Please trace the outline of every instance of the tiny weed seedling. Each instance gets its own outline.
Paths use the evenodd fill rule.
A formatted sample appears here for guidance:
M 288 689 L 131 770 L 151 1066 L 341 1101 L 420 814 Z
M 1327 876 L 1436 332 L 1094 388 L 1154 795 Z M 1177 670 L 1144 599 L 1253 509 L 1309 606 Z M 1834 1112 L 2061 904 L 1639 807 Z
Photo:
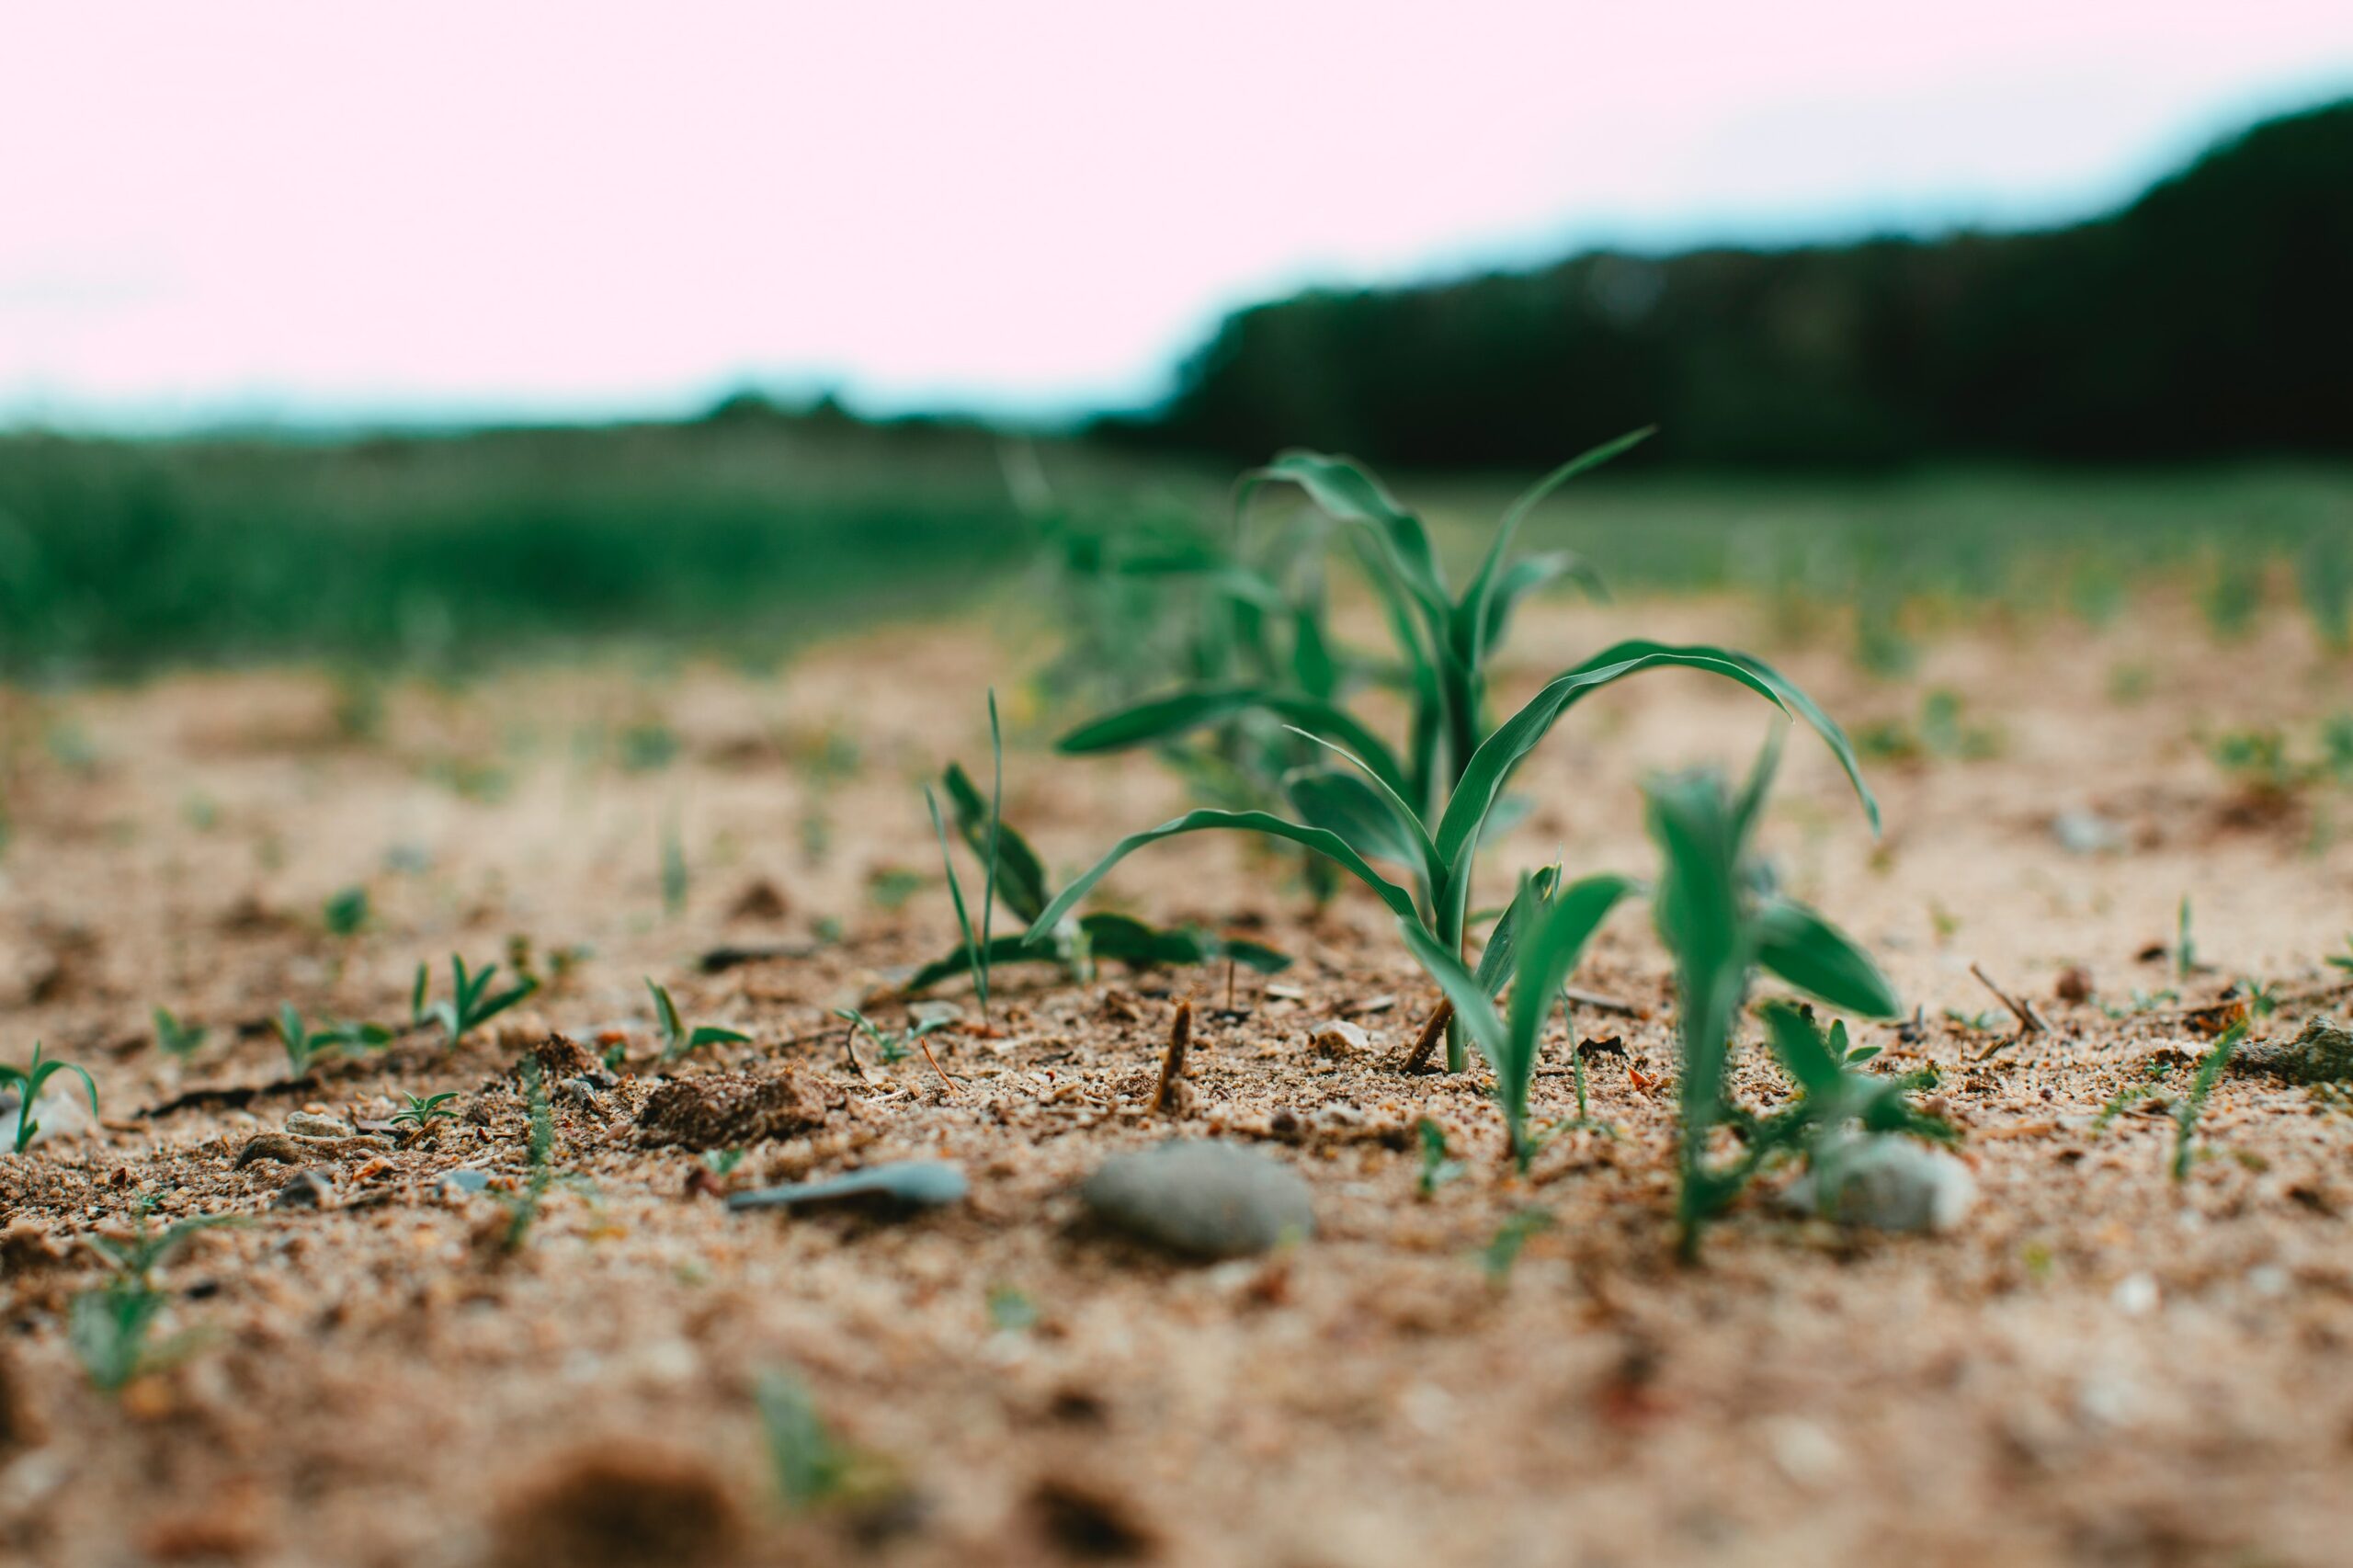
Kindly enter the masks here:
M 1415 1124 L 1419 1153 L 1416 1194 L 1425 1200 L 1433 1198 L 1439 1187 L 1459 1178 L 1468 1171 L 1465 1162 L 1450 1158 L 1445 1131 L 1436 1122 L 1425 1118 Z
M 986 813 L 984 832 L 975 848 L 981 857 L 984 869 L 983 915 L 977 934 L 971 919 L 936 794 L 926 785 L 926 801 L 938 844 L 955 912 L 962 937 L 966 970 L 972 974 L 984 1025 L 990 1017 L 990 979 L 994 960 L 993 919 L 1003 846 L 1002 795 L 1002 738 L 996 699 L 992 688 L 987 698 L 995 783 Z M 961 824 L 967 819 L 964 801 L 955 801 Z M 963 828 L 969 842 L 974 834 L 969 824 Z
M 553 1176 L 551 1161 L 555 1132 L 542 1070 L 537 1059 L 527 1057 L 522 1065 L 522 1092 L 527 1110 L 528 1131 L 526 1178 L 521 1192 L 501 1196 L 509 1211 L 509 1223 L 503 1238 L 503 1247 L 509 1253 L 519 1251 L 526 1243 Z
M 837 1494 L 850 1471 L 850 1456 L 824 1425 L 801 1380 L 786 1370 L 771 1369 L 760 1375 L 755 1388 L 755 1401 L 761 1422 L 772 1473 L 781 1501 L 792 1512 L 805 1511 Z
M 60 1072 L 70 1071 L 80 1076 L 87 1092 L 93 1116 L 98 1115 L 98 1098 L 94 1081 L 86 1070 L 74 1063 L 44 1058 L 41 1043 L 36 1040 L 28 1064 L 22 1068 L 0 1062 L 0 1090 L 14 1086 L 17 1096 L 13 1153 L 22 1155 L 40 1131 L 34 1108 L 48 1080 Z
M 989 808 L 961 767 L 951 762 L 940 780 L 960 837 L 973 855 L 995 866 L 995 889 L 1012 915 L 1031 926 L 1029 931 L 992 937 L 983 953 L 972 942 L 920 969 L 904 986 L 910 996 L 973 969 L 977 960 L 994 967 L 1017 962 L 1051 962 L 1080 979 L 1090 978 L 1097 960 L 1119 961 L 1135 968 L 1202 966 L 1218 962 L 1237 963 L 1263 975 L 1279 972 L 1292 961 L 1287 956 L 1261 944 L 1192 928 L 1157 928 L 1124 915 L 1101 912 L 1056 922 L 1049 937 L 1039 938 L 1035 924 L 1053 901 L 1041 861 L 1025 836 Z M 950 853 L 943 824 L 935 817 L 944 858 Z M 950 866 L 951 892 L 962 908 Z
M 1901 1004 L 1869 956 L 1819 915 L 1771 892 L 1768 879 L 1749 859 L 1748 845 L 1778 761 L 1778 744 L 1768 744 L 1738 796 L 1730 795 L 1720 774 L 1705 769 L 1666 777 L 1647 786 L 1650 833 L 1661 850 L 1662 872 L 1652 901 L 1656 926 L 1677 965 L 1681 1046 L 1679 1223 L 1683 1256 L 1696 1257 L 1702 1225 L 1731 1204 L 1771 1153 L 1802 1140 L 1803 1119 L 1776 1130 L 1778 1138 L 1759 1137 L 1763 1123 L 1733 1102 L 1728 1092 L 1734 1027 L 1753 967 L 1760 967 L 1842 1011 L 1881 1018 L 1901 1016 Z M 1810 1099 L 1832 1085 L 1813 1084 L 1820 1062 L 1808 1055 L 1802 1072 L 1787 1055 L 1797 1031 L 1776 1025 L 1774 1040 Z M 1747 1145 L 1729 1165 L 1712 1162 L 1710 1147 L 1719 1128 L 1747 1134 Z M 1846 1073 L 1844 1030 L 1836 1037 L 1836 1074 Z M 1818 1102 L 1808 1119 L 1828 1115 Z
M 912 1054 L 911 1048 L 918 1045 L 929 1035 L 944 1028 L 952 1020 L 947 1017 L 931 1017 L 916 1020 L 907 1030 L 895 1032 L 883 1029 L 860 1010 L 853 1008 L 835 1008 L 832 1015 L 850 1025 L 853 1035 L 862 1035 L 874 1046 L 879 1059 L 883 1063 L 894 1063 L 906 1060 Z
M 2130 1082 L 2120 1086 L 2094 1119 L 2091 1130 L 2095 1135 L 2105 1131 L 2115 1119 L 2133 1106 L 2159 1094 L 2170 1068 L 2164 1061 L 2152 1061 L 2147 1066 L 2144 1079 L 2138 1082 Z
M 2183 894 L 2178 906 L 2176 952 L 2177 980 L 2186 980 L 2197 966 L 2196 948 L 2193 930 L 2191 901 L 2188 894 Z
M 201 1344 L 201 1334 L 190 1331 L 158 1344 L 151 1342 L 152 1332 L 170 1298 L 155 1287 L 152 1274 L 187 1237 L 204 1229 L 244 1223 L 240 1216 L 207 1216 L 178 1221 L 159 1234 L 150 1232 L 146 1205 L 141 1205 L 136 1235 L 127 1244 L 99 1235 L 88 1238 L 113 1272 L 104 1286 L 74 1296 L 69 1308 L 68 1338 L 93 1386 L 107 1393 L 118 1392 L 140 1376 L 176 1363 Z
M 660 839 L 660 880 L 665 913 L 670 918 L 676 919 L 685 909 L 689 888 L 689 874 L 677 821 L 674 815 L 665 820 Z
M 316 1063 L 326 1055 L 339 1052 L 347 1054 L 383 1047 L 392 1039 L 391 1031 L 380 1024 L 329 1020 L 314 1029 L 309 1027 L 293 1003 L 283 1003 L 273 1023 L 287 1055 L 290 1079 L 298 1080 L 307 1077 Z
M 2205 1104 L 2237 1048 L 2248 1032 L 2248 1024 L 2242 1019 L 2219 1037 L 2200 1065 L 2189 1089 L 2176 1108 L 2177 1130 L 2170 1171 L 2172 1180 L 2177 1184 L 2186 1180 L 2192 1157 L 2196 1126 Z
M 706 1151 L 702 1156 L 702 1164 L 714 1176 L 724 1177 L 731 1175 L 740 1165 L 746 1152 L 742 1146 Z
M 1797 1102 L 1774 1115 L 1759 1119 L 1741 1113 L 1734 1124 L 1746 1144 L 1743 1162 L 1758 1170 L 1783 1151 L 1799 1151 L 1819 1176 L 1854 1148 L 1850 1129 L 1859 1127 L 1865 1137 L 1904 1134 L 1934 1142 L 1953 1142 L 1959 1135 L 1946 1123 L 1912 1105 L 1910 1094 L 1929 1081 L 1925 1074 L 1894 1078 L 1857 1069 L 1877 1053 L 1877 1048 L 1851 1048 L 1843 1020 L 1824 1030 L 1809 1006 L 1777 998 L 1760 1007 L 1775 1059 L 1801 1092 Z
M 2353 977 L 2353 933 L 2348 933 L 2346 938 L 2346 951 L 2342 954 L 2330 956 L 2325 960 L 2327 964 Z
M 716 1026 L 699 1026 L 689 1030 L 682 1023 L 679 1013 L 666 989 L 647 977 L 644 982 L 654 1000 L 664 1041 L 660 1060 L 664 1064 L 674 1062 L 691 1051 L 712 1044 L 749 1042 L 750 1035 Z
M 538 990 L 538 981 L 527 977 L 504 992 L 491 994 L 491 983 L 499 967 L 494 961 L 477 972 L 470 971 L 461 957 L 451 955 L 452 996 L 428 1005 L 430 975 L 426 964 L 417 965 L 411 995 L 411 1025 L 439 1024 L 449 1046 L 455 1047 L 470 1031 L 525 1000 Z
M 1506 513 L 1474 578 L 1459 599 L 1449 594 L 1427 528 L 1370 474 L 1347 460 L 1296 451 L 1244 478 L 1241 499 L 1271 482 L 1296 483 L 1354 539 L 1405 658 L 1413 719 L 1403 756 L 1333 700 L 1270 687 L 1191 687 L 1109 714 L 1063 736 L 1058 748 L 1075 755 L 1151 744 L 1247 713 L 1282 723 L 1339 758 L 1341 763 L 1297 770 L 1285 781 L 1297 821 L 1267 812 L 1203 808 L 1123 840 L 1058 895 L 1029 928 L 1039 941 L 1123 858 L 1166 837 L 1205 830 L 1244 831 L 1284 840 L 1314 852 L 1363 882 L 1404 923 L 1428 939 L 1414 944 L 1417 958 L 1437 950 L 1459 960 L 1465 943 L 1477 849 L 1506 812 L 1497 808 L 1509 778 L 1572 707 L 1595 691 L 1644 670 L 1682 666 L 1731 678 L 1813 726 L 1832 748 L 1876 826 L 1877 812 L 1847 736 L 1801 691 L 1759 660 L 1718 647 L 1623 642 L 1552 678 L 1516 715 L 1490 730 L 1486 721 L 1485 666 L 1516 599 L 1577 567 L 1553 557 L 1506 562 L 1521 521 L 1558 484 L 1633 444 L 1631 437 L 1574 459 L 1524 494 Z M 1459 1072 L 1467 1061 L 1460 1027 L 1448 1029 L 1448 1064 Z M 1406 868 L 1407 885 L 1373 869 L 1375 858 Z
M 154 1033 L 158 1048 L 169 1056 L 183 1060 L 190 1056 L 203 1045 L 209 1032 L 205 1027 L 182 1023 L 169 1009 L 159 1006 L 153 1009 Z
M 442 1092 L 427 1096 L 407 1094 L 405 1105 L 392 1113 L 388 1119 L 393 1125 L 405 1125 L 423 1129 L 438 1119 L 454 1119 L 457 1113 L 446 1104 L 457 1097 L 456 1092 Z

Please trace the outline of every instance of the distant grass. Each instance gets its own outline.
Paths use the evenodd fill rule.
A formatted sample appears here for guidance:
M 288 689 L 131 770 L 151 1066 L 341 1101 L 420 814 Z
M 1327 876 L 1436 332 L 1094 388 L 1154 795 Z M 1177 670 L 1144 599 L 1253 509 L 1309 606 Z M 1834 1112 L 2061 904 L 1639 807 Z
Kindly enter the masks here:
M 753 429 L 691 427 L 643 430 L 510 432 L 329 445 L 217 441 L 141 445 L 28 437 L 0 438 L 0 676 L 15 678 L 129 674 L 166 662 L 244 662 L 293 655 L 458 668 L 494 656 L 582 644 L 620 634 L 768 653 L 867 618 L 939 603 L 1023 552 L 1025 531 L 984 441 L 847 440 L 847 452 Z
M 974 589 L 1035 556 L 1040 535 L 1009 494 L 995 436 L 961 426 L 876 428 L 844 419 L 757 418 L 686 425 L 307 441 L 229 438 L 149 443 L 0 436 L 0 679 L 119 677 L 176 663 L 239 664 L 294 657 L 439 671 L 635 641 L 762 660 L 858 623 L 970 603 Z M 2343 616 L 2341 540 L 2353 527 L 2353 471 L 2277 469 L 2156 474 L 1949 472 L 1877 480 L 1601 475 L 1529 520 L 1526 544 L 1578 549 L 1620 593 L 1744 588 L 1790 603 L 1858 606 L 1860 653 L 1873 660 L 1904 657 L 1896 616 L 1927 601 L 2113 616 L 2153 572 L 2199 587 L 2215 632 L 2229 636 L 2255 614 L 2294 613 L 2292 573 L 2316 617 Z M 1061 445 L 1042 453 L 1055 498 L 1105 517 L 1175 508 L 1222 529 L 1227 476 Z M 1431 512 L 1443 546 L 1471 539 L 1445 519 L 1494 517 L 1506 486 L 1473 476 L 1406 476 L 1399 491 Z

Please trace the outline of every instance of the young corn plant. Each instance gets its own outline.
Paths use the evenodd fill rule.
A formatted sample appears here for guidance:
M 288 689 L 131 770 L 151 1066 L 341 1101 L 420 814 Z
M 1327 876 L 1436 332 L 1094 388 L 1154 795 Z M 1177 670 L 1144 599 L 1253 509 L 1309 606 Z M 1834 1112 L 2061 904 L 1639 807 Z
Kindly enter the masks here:
M 452 996 L 428 1005 L 430 979 L 428 967 L 420 961 L 415 971 L 411 998 L 411 1021 L 414 1028 L 437 1023 L 444 1030 L 447 1045 L 453 1048 L 472 1030 L 525 1000 L 538 990 L 538 981 L 528 977 L 503 992 L 492 994 L 490 986 L 500 966 L 494 961 L 478 971 L 470 971 L 461 956 L 451 955 Z
M 273 1021 L 288 1059 L 290 1080 L 305 1079 L 318 1062 L 330 1053 L 356 1054 L 362 1051 L 381 1048 L 392 1040 L 392 1032 L 381 1024 L 329 1020 L 314 1029 L 307 1025 L 301 1012 L 290 1003 L 284 1003 Z
M 2171 1178 L 2177 1185 L 2187 1179 L 2193 1154 L 2196 1126 L 2206 1102 L 2237 1049 L 2248 1034 L 2248 1024 L 2243 1018 L 2220 1036 L 2200 1063 L 2190 1088 L 2176 1108 L 2177 1131 L 2170 1170 Z
M 992 968 L 1010 963 L 1053 962 L 1079 979 L 1091 978 L 1094 962 L 1111 960 L 1137 968 L 1198 966 L 1230 960 L 1261 974 L 1278 973 L 1290 965 L 1290 958 L 1262 944 L 1198 929 L 1155 927 L 1124 915 L 1100 912 L 1058 922 L 1048 939 L 1038 939 L 1030 930 L 994 937 L 981 950 L 969 943 L 919 969 L 902 988 L 910 996 L 972 970 L 977 960 Z M 961 840 L 986 866 L 994 845 L 995 888 L 1010 914 L 1025 923 L 1035 923 L 1053 899 L 1041 861 L 1024 835 L 990 809 L 961 766 L 950 763 L 940 781 Z
M 1415 920 L 1399 920 L 1404 941 L 1440 987 L 1496 1074 L 1496 1097 L 1506 1119 L 1508 1155 L 1524 1174 L 1537 1147 L 1528 1127 L 1529 1097 L 1544 1028 L 1586 942 L 1620 901 L 1638 888 L 1631 879 L 1605 874 L 1587 878 L 1556 892 L 1549 890 L 1550 878 L 1526 877 L 1475 974 Z M 1492 999 L 1507 979 L 1512 994 L 1507 1016 L 1498 1013 Z
M 205 1027 L 185 1023 L 167 1008 L 158 1006 L 152 1012 L 157 1046 L 167 1055 L 184 1061 L 203 1046 L 209 1032 Z
M 1763 969 L 1841 1011 L 1874 1017 L 1896 1017 L 1901 1004 L 1869 956 L 1814 912 L 1776 892 L 1768 873 L 1749 857 L 1749 844 L 1778 760 L 1778 745 L 1769 743 L 1743 789 L 1734 796 L 1712 768 L 1672 775 L 1647 785 L 1649 829 L 1661 852 L 1662 870 L 1652 899 L 1654 921 L 1677 964 L 1680 1045 L 1678 1219 L 1684 1256 L 1696 1256 L 1703 1224 L 1728 1207 L 1770 1156 L 1805 1144 L 1810 1129 L 1824 1123 L 1842 1127 L 1861 1089 L 1822 1070 L 1829 1047 L 1817 1055 L 1804 1050 L 1792 1025 L 1769 1013 L 1777 1049 L 1813 1105 L 1794 1119 L 1760 1119 L 1733 1102 L 1728 1086 L 1736 1024 L 1756 968 Z M 1721 1128 L 1746 1137 L 1743 1152 L 1727 1163 L 1714 1159 L 1710 1146 Z M 1849 1071 L 1842 1032 L 1834 1066 L 1841 1075 Z
M 977 934 L 971 920 L 937 798 L 927 784 L 925 789 L 926 801 L 938 844 L 957 919 L 962 936 L 966 967 L 972 975 L 984 1024 L 989 1019 L 994 915 L 1001 858 L 1003 776 L 1001 728 L 995 693 L 991 688 L 987 698 L 995 783 L 987 810 L 985 833 L 978 848 L 984 869 L 983 908 Z
M 698 1026 L 689 1030 L 683 1023 L 677 1009 L 666 989 L 647 977 L 644 982 L 654 1000 L 664 1042 L 660 1061 L 665 1064 L 674 1062 L 691 1051 L 712 1044 L 749 1042 L 750 1035 L 716 1026 Z
M 554 1128 L 542 1068 L 536 1058 L 526 1057 L 521 1068 L 522 1090 L 528 1119 L 527 1171 L 521 1191 L 501 1196 L 509 1211 L 508 1224 L 501 1239 L 505 1252 L 515 1253 L 525 1245 L 545 1196 L 553 1180 Z
M 58 1060 L 44 1058 L 41 1044 L 36 1040 L 29 1062 L 23 1068 L 0 1062 L 0 1090 L 13 1087 L 18 1096 L 12 1151 L 21 1156 L 40 1131 L 34 1108 L 48 1080 L 62 1071 L 70 1071 L 80 1076 L 87 1092 L 93 1116 L 98 1115 L 98 1096 L 90 1074 L 82 1066 Z

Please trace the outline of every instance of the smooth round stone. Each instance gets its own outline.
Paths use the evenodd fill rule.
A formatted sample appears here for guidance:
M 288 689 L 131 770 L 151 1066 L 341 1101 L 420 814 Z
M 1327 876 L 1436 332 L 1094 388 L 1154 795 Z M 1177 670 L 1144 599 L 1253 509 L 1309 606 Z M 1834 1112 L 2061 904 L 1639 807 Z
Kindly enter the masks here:
M 726 1202 L 730 1210 L 783 1207 L 851 1199 L 881 1199 L 909 1208 L 938 1208 L 959 1201 L 965 1196 L 969 1185 L 960 1164 L 946 1161 L 922 1160 L 881 1164 L 837 1177 L 753 1190 L 731 1196 Z
M 1212 1259 L 1262 1254 L 1287 1239 L 1303 1240 L 1313 1233 L 1312 1200 L 1307 1184 L 1289 1165 L 1256 1151 L 1220 1141 L 1178 1140 L 1110 1156 L 1082 1187 L 1082 1199 L 1098 1218 L 1137 1237 L 1181 1254 Z
M 1815 1166 L 1790 1186 L 1786 1199 L 1793 1206 L 1845 1224 L 1900 1232 L 1941 1232 L 1956 1226 L 1974 1202 L 1975 1183 L 1967 1166 L 1951 1155 L 1905 1138 L 1890 1135 L 1866 1135 L 1839 1141 Z

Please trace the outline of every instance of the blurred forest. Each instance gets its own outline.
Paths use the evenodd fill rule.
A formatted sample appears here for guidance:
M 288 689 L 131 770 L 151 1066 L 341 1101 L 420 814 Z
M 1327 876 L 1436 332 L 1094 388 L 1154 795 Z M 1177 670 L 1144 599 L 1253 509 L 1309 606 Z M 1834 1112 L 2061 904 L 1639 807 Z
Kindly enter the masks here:
M 1547 466 L 1573 449 L 1645 424 L 1662 427 L 1641 460 L 1837 469 L 1990 459 L 2126 463 L 2246 457 L 2353 455 L 2353 99 L 2268 121 L 2207 153 L 2117 213 L 2062 229 L 1764 251 L 1721 247 L 1658 256 L 1597 251 L 1539 271 L 1392 290 L 1313 292 L 1235 313 L 1187 365 L 1165 411 L 1105 423 L 1105 433 L 1255 461 L 1287 445 L 1347 452 L 1370 461 L 1443 468 Z

